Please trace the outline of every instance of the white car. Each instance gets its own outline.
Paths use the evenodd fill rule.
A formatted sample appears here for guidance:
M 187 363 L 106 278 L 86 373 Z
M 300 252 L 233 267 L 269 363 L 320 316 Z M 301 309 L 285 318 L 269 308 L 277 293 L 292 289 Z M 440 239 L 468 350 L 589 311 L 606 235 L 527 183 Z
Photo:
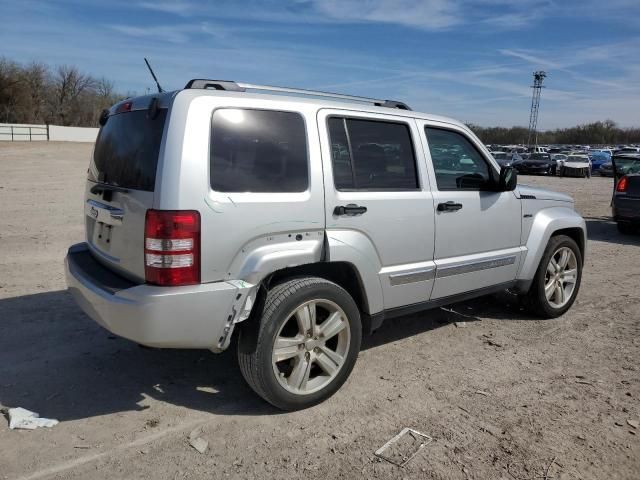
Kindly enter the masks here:
M 591 161 L 587 155 L 579 154 L 572 154 L 568 156 L 559 169 L 559 175 L 562 177 L 567 176 L 589 178 L 591 177 Z

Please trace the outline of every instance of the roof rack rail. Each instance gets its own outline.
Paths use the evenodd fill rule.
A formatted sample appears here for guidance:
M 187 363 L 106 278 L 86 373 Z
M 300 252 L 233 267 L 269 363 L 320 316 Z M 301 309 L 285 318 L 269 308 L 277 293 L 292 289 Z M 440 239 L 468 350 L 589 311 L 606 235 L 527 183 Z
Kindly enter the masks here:
M 185 89 L 210 89 L 243 92 L 248 90 L 265 91 L 303 95 L 359 102 L 372 104 L 376 106 L 406 110 L 412 110 L 409 106 L 403 102 L 391 100 L 386 100 L 357 96 L 348 95 L 328 92 L 294 88 L 251 84 L 224 80 L 192 79 L 186 84 Z

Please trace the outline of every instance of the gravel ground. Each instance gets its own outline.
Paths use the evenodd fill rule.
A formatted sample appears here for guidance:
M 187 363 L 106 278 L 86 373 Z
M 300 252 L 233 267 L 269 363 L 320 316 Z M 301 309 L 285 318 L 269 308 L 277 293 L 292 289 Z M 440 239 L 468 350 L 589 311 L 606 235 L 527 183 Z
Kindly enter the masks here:
M 206 351 L 150 350 L 111 335 L 84 316 L 65 291 L 62 262 L 67 246 L 82 239 L 82 191 L 91 145 L 58 143 L 38 144 L 1 143 L 0 148 L 0 407 L 24 407 L 62 422 L 51 429 L 12 431 L 0 420 L 0 479 L 225 478 L 298 478 L 559 479 L 637 479 L 640 471 L 640 431 L 631 425 L 640 420 L 640 354 L 640 237 L 620 236 L 608 216 L 612 180 L 596 177 L 589 180 L 523 177 L 520 182 L 542 185 L 574 195 L 578 211 L 588 220 L 590 241 L 581 291 L 573 308 L 562 319 L 536 321 L 505 293 L 389 322 L 365 341 L 355 370 L 340 392 L 323 404 L 305 411 L 284 414 L 265 404 L 244 385 L 232 350 L 217 356 Z M 402 469 L 375 457 L 373 452 L 405 427 L 411 427 L 435 439 Z M 209 442 L 203 455 L 188 444 L 190 433 Z

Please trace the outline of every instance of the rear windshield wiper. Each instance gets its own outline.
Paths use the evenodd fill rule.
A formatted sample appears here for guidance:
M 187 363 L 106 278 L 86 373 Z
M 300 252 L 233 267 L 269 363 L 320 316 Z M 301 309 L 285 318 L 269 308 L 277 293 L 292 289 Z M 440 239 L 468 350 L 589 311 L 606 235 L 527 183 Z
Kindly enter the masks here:
M 129 189 L 123 187 L 101 183 L 99 183 L 91 187 L 90 192 L 93 194 L 102 194 L 104 201 L 111 201 L 113 192 L 128 193 Z

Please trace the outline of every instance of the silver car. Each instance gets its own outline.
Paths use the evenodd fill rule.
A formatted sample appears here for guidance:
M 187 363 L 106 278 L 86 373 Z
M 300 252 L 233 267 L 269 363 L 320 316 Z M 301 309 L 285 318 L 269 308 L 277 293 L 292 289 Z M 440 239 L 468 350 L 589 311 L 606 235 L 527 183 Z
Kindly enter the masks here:
M 350 374 L 358 356 L 362 334 L 373 331 L 390 318 L 508 289 L 518 292 L 533 311 L 545 318 L 561 316 L 574 302 L 580 285 L 586 245 L 585 223 L 567 195 L 516 184 L 516 174 L 510 166 L 501 167 L 471 131 L 459 121 L 413 111 L 400 102 L 214 80 L 191 80 L 183 90 L 128 99 L 104 112 L 87 179 L 84 205 L 86 241 L 70 248 L 65 262 L 68 287 L 81 308 L 94 320 L 113 333 L 151 347 L 224 350 L 236 339 L 240 369 L 253 390 L 278 408 L 292 410 L 317 404 L 337 391 Z

